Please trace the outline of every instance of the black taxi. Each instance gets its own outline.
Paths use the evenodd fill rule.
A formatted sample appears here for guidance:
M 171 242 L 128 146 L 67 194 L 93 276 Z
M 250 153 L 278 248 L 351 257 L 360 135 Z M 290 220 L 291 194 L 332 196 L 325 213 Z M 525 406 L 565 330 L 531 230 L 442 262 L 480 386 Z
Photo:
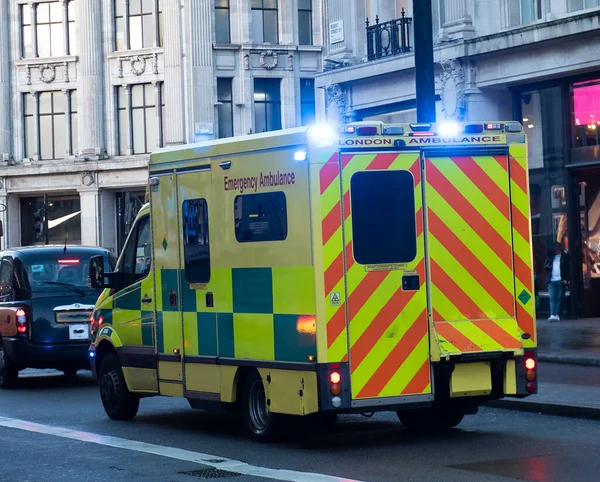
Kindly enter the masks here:
M 100 291 L 90 288 L 87 280 L 89 259 L 93 256 L 101 255 L 114 266 L 115 259 L 108 250 L 97 247 L 63 246 L 40 246 L 13 248 L 0 252 L 0 388 L 11 388 L 16 385 L 19 371 L 26 368 L 57 369 L 68 375 L 74 374 L 81 369 L 90 369 L 87 351 L 90 343 L 89 320 Z

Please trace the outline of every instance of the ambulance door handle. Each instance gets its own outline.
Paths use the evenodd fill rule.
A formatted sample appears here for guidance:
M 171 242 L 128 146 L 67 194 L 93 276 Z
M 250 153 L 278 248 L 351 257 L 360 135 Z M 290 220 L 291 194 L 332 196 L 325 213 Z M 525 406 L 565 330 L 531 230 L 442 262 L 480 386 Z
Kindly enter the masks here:
M 177 305 L 177 293 L 174 291 L 170 291 L 169 294 L 169 303 L 171 307 L 176 307 Z
M 212 308 L 213 306 L 214 308 L 214 296 L 212 292 L 207 292 L 206 295 L 206 307 Z
M 148 297 L 145 297 L 141 299 L 142 303 L 147 304 L 151 302 L 152 300 L 152 299 Z

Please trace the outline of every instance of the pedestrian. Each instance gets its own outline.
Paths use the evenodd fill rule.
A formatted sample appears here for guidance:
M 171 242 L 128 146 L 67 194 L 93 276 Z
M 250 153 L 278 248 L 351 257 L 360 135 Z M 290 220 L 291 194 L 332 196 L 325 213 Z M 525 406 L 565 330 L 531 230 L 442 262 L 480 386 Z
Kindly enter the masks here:
M 569 255 L 563 248 L 562 243 L 555 242 L 545 262 L 544 267 L 549 272 L 548 279 L 548 288 L 550 300 L 550 314 L 549 321 L 560 321 L 561 305 L 564 293 L 569 281 Z

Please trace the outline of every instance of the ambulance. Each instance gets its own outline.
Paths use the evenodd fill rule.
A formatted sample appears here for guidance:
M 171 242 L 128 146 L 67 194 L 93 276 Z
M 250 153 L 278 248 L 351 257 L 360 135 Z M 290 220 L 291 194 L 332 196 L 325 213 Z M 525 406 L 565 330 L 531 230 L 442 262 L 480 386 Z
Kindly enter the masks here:
M 89 285 L 105 289 L 93 309 L 89 355 L 105 411 L 111 419 L 135 418 L 141 398 L 158 395 L 186 398 L 194 409 L 226 408 L 241 413 L 250 436 L 265 441 L 285 432 L 286 414 L 329 422 L 339 414 L 395 411 L 403 425 L 414 430 L 454 427 L 488 401 L 505 397 L 525 397 L 537 392 L 536 347 L 526 135 L 518 122 L 446 124 L 361 122 L 342 126 L 313 126 L 159 149 L 150 156 L 147 204 L 139 211 L 113 273 L 101 255 L 90 259 Z

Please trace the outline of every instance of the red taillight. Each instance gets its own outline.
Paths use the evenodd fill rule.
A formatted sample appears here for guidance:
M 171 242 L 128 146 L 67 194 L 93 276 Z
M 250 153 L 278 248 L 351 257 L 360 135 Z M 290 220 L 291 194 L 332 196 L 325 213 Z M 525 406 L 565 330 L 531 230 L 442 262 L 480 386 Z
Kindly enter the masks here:
M 338 372 L 333 372 L 331 373 L 330 374 L 330 380 L 332 384 L 336 384 L 340 383 L 341 379 L 341 374 Z
M 62 259 L 58 261 L 59 264 L 68 265 L 72 265 L 79 264 L 80 260 L 76 259 Z
M 525 361 L 525 366 L 528 370 L 532 370 L 535 369 L 536 365 L 536 362 L 534 358 L 527 358 Z
M 534 393 L 536 390 L 536 384 L 533 382 L 528 382 L 526 385 L 526 389 L 528 393 Z
M 16 312 L 17 331 L 21 334 L 25 334 L 27 331 L 27 324 L 26 313 L 24 309 L 19 308 Z

